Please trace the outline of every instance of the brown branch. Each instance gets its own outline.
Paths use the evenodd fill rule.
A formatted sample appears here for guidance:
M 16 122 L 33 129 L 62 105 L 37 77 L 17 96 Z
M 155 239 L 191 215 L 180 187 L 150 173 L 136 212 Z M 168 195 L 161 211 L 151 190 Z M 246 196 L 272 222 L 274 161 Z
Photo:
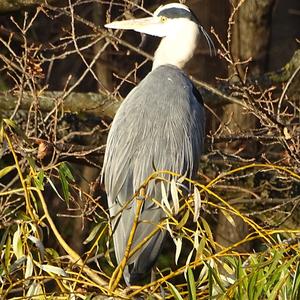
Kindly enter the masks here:
M 54 1 L 48 0 L 13 0 L 15 1 L 7 0 L 1 0 L 0 3 L 0 12 L 2 13 L 14 11 L 18 10 L 31 6 L 36 6 L 41 4 L 45 4 Z
M 71 92 L 64 100 L 64 109 L 73 113 L 79 113 L 86 112 L 94 114 L 100 117 L 113 117 L 121 102 L 112 97 L 96 93 L 81 93 Z M 211 106 L 232 103 L 236 103 L 243 106 L 247 105 L 241 99 L 231 96 L 230 93 L 228 83 L 225 83 L 217 88 L 195 79 L 194 81 L 204 98 L 204 102 Z M 287 82 L 300 65 L 300 50 L 297 50 L 289 62 L 279 71 L 268 73 L 259 78 L 255 78 L 256 84 L 263 86 Z M 54 99 L 59 99 L 64 97 L 63 92 L 56 92 L 44 92 L 39 98 L 39 103 L 41 111 L 50 111 L 55 107 L 55 103 Z M 18 102 L 18 94 L 13 95 L 7 92 L 0 92 L 0 111 L 13 111 Z M 19 108 L 27 110 L 32 105 L 33 99 L 32 95 L 25 91 Z M 289 91 L 289 97 L 295 97 L 300 94 L 299 88 L 300 84 L 300 76 L 297 76 L 294 80 L 293 88 Z
M 63 104 L 64 110 L 67 112 L 77 113 L 81 113 L 85 112 L 94 114 L 100 117 L 113 117 L 115 113 L 121 102 L 112 97 L 106 96 L 96 93 L 78 93 L 72 92 L 64 99 Z M 64 96 L 62 92 L 43 92 L 39 97 L 39 106 L 42 111 L 50 111 L 55 108 L 57 101 Z M 7 111 L 13 111 L 18 102 L 18 94 L 13 95 L 8 92 L 0 92 L 0 111 L 4 112 Z M 30 108 L 34 99 L 31 93 L 27 92 L 23 92 L 23 97 L 20 104 L 20 109 L 27 110 Z

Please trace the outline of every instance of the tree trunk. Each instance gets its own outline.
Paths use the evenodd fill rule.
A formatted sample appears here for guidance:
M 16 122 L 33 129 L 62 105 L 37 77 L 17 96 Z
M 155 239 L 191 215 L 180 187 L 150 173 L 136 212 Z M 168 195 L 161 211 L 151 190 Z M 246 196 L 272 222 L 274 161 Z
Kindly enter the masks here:
M 235 16 L 232 37 L 232 53 L 235 61 L 244 61 L 253 58 L 249 64 L 248 76 L 257 76 L 263 73 L 267 70 L 271 31 L 272 12 L 275 0 L 246 0 Z M 239 217 L 232 216 L 235 222 L 235 227 L 230 223 L 223 214 L 219 214 L 216 241 L 225 247 L 235 243 L 243 239 L 248 234 L 249 228 Z M 233 133 L 242 131 L 251 128 L 256 128 L 256 118 L 252 115 L 245 113 L 242 107 L 236 104 L 231 104 L 226 106 L 223 117 L 225 123 L 230 120 L 228 127 Z M 242 145 L 238 142 L 225 146 L 230 151 L 235 152 L 238 148 L 242 146 L 253 154 L 257 147 L 252 143 L 247 143 Z M 239 246 L 238 251 L 249 251 L 251 247 L 249 243 Z M 244 75 L 245 69 L 240 65 L 239 70 L 242 75 Z M 241 0 L 234 0 L 232 4 L 236 7 Z M 233 70 L 229 70 L 231 73 Z

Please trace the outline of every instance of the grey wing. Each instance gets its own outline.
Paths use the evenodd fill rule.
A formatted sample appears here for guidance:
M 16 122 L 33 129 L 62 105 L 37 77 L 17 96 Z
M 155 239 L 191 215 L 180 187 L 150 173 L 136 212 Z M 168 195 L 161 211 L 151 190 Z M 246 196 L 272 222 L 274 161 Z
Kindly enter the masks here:
M 161 66 L 150 73 L 127 97 L 122 104 L 115 117 L 108 137 L 107 146 L 104 162 L 104 177 L 112 223 L 115 228 L 114 238 L 115 250 L 118 263 L 122 259 L 126 246 L 128 237 L 132 226 L 135 210 L 134 202 L 124 209 L 124 204 L 130 199 L 146 178 L 156 170 L 168 170 L 182 174 L 186 174 L 191 177 L 196 173 L 203 145 L 205 117 L 203 105 L 198 101 L 199 93 L 195 96 L 195 87 L 182 71 L 175 67 L 169 66 Z M 157 257 L 164 237 L 164 232 L 160 231 L 138 252 L 128 262 L 134 264 L 133 273 L 147 272 Z M 165 215 L 163 211 L 149 201 L 144 203 L 134 241 L 133 247 L 142 241 L 152 231 Z M 153 182 L 147 189 L 148 196 L 160 199 L 160 188 Z

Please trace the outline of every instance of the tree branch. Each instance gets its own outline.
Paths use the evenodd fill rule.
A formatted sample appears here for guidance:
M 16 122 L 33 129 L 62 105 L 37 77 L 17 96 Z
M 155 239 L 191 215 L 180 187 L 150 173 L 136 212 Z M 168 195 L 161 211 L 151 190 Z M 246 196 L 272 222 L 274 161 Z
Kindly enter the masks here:
M 0 3 L 0 13 L 2 13 L 14 11 L 27 7 L 32 6 L 36 6 L 41 4 L 45 4 L 48 2 L 54 2 L 50 0 L 13 0 L 15 1 L 7 0 L 1 0 Z
M 81 93 L 73 92 L 68 95 L 63 101 L 64 110 L 74 113 L 81 113 L 85 112 L 94 114 L 100 117 L 113 117 L 115 113 L 121 102 L 112 97 L 106 96 L 96 93 Z M 57 100 L 59 101 L 63 96 L 63 92 L 52 92 L 44 92 L 38 97 L 39 101 L 39 106 L 42 111 L 51 111 L 57 104 Z M 0 92 L 0 111 L 12 111 L 17 104 L 18 100 L 18 94 L 13 95 L 8 92 Z M 23 92 L 23 96 L 20 105 L 20 109 L 26 110 L 30 108 L 30 107 L 35 100 L 31 93 L 27 92 Z
M 91 113 L 100 117 L 113 117 L 121 102 L 112 97 L 102 95 L 98 93 L 80 93 L 72 92 L 63 101 L 64 110 L 74 113 Z M 226 82 L 217 88 L 205 83 L 197 80 L 193 80 L 204 98 L 204 102 L 211 106 L 234 103 L 244 106 L 244 102 L 239 98 L 231 96 L 229 86 Z M 277 85 L 281 83 L 287 82 L 300 65 L 300 50 L 297 50 L 291 59 L 281 70 L 265 74 L 261 77 L 253 78 L 251 81 L 263 87 L 273 85 Z M 42 111 L 50 111 L 57 105 L 57 101 L 64 97 L 63 92 L 52 92 L 48 91 L 42 93 L 39 97 L 39 106 Z M 0 112 L 13 111 L 18 102 L 18 94 L 13 95 L 8 92 L 0 92 Z M 300 96 L 300 76 L 296 76 L 288 94 L 293 100 Z M 20 105 L 20 109 L 27 110 L 31 106 L 34 98 L 30 92 L 23 92 L 22 100 Z

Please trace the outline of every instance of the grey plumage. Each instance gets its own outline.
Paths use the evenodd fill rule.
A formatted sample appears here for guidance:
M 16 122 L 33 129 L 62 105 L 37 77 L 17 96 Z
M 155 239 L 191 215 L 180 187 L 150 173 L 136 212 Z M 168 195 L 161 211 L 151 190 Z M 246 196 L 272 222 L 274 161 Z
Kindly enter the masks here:
M 135 205 L 134 201 L 124 209 L 124 206 L 148 176 L 156 170 L 168 170 L 191 177 L 195 176 L 203 146 L 205 117 L 203 103 L 200 95 L 190 80 L 182 70 L 173 65 L 161 65 L 148 74 L 137 87 L 132 90 L 121 105 L 113 121 L 108 137 L 103 169 L 105 186 L 108 196 L 108 204 L 114 232 L 113 236 L 116 256 L 118 263 L 122 260 L 135 214 Z M 129 259 L 124 275 L 127 284 L 134 283 L 139 275 L 148 273 L 155 262 L 159 253 L 166 231 L 159 231 L 145 246 Z M 150 200 L 146 200 L 143 206 L 133 243 L 132 248 L 143 240 L 165 216 L 165 213 Z M 153 180 L 146 190 L 147 196 L 161 201 L 160 183 L 156 185 Z

